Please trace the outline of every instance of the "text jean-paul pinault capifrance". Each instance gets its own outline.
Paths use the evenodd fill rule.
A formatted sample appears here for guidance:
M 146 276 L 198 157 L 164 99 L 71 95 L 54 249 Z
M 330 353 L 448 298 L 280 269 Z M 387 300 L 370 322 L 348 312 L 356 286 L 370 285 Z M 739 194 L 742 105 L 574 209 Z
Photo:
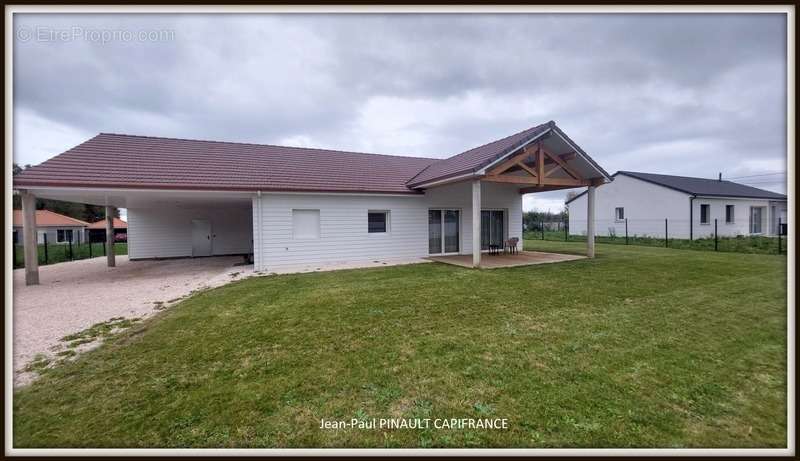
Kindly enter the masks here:
M 508 429 L 508 419 L 504 418 L 368 418 L 364 419 L 354 418 L 347 420 L 331 420 L 322 418 L 320 422 L 320 429 L 361 429 L 368 430 L 391 429 L 454 429 L 458 430 L 471 429 L 499 430 Z

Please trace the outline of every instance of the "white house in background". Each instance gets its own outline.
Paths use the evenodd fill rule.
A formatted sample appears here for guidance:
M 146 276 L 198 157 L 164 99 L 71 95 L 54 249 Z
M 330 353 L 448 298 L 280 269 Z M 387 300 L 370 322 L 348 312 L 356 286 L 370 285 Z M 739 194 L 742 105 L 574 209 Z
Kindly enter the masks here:
M 67 216 L 47 210 L 36 210 L 35 216 L 37 229 L 36 240 L 38 244 L 45 244 L 45 238 L 48 244 L 68 244 L 70 241 L 75 244 L 84 242 L 84 233 L 89 223 Z M 12 238 L 13 244 L 22 244 L 21 238 L 23 225 L 23 219 L 22 210 L 13 210 Z
M 293 266 L 420 257 L 445 254 L 472 254 L 474 266 L 480 264 L 481 251 L 513 237 L 522 238 L 522 194 L 583 186 L 592 188 L 611 180 L 608 174 L 551 121 L 445 159 L 382 155 L 293 147 L 102 134 L 14 177 L 14 187 L 29 201 L 35 196 L 128 209 L 128 257 L 135 259 L 241 254 L 254 253 L 255 269 L 264 271 Z
M 778 231 L 778 223 L 787 224 L 787 199 L 784 195 L 720 179 L 709 179 L 624 171 L 613 174 L 614 181 L 596 191 L 596 219 L 597 235 L 609 235 L 624 236 L 626 223 L 629 236 L 646 236 L 663 238 L 666 231 L 670 238 L 690 239 L 713 236 L 716 222 L 718 234 L 722 236 L 753 235 L 774 236 Z M 582 211 L 586 205 L 586 196 L 583 192 L 567 202 L 569 210 L 569 233 L 575 235 L 586 234 L 586 218 Z

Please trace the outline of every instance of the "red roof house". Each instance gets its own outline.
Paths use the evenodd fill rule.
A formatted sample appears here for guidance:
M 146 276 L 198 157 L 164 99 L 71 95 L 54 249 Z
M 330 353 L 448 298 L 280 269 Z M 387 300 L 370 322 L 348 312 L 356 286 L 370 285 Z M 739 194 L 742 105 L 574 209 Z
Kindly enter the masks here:
M 593 188 L 611 180 L 610 176 L 552 121 L 456 154 L 427 157 L 373 154 L 324 149 L 102 133 L 14 177 L 14 189 L 36 196 L 126 209 L 129 259 L 245 254 L 253 254 L 257 271 L 334 262 L 425 257 L 430 255 L 473 254 L 473 265 L 479 265 L 481 251 L 504 246 L 508 241 L 521 243 L 523 194 L 579 187 Z

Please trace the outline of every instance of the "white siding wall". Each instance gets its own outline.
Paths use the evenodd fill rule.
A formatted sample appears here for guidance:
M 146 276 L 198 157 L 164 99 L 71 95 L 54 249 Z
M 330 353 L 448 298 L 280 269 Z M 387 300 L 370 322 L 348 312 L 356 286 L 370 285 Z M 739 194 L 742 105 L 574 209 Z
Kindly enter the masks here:
M 47 234 L 47 241 L 48 245 L 61 244 L 67 245 L 68 241 L 60 242 L 57 241 L 57 233 L 58 229 L 71 230 L 73 231 L 73 244 L 82 243 L 84 242 L 84 227 L 39 227 L 37 230 L 37 244 L 44 244 L 44 235 Z M 22 242 L 22 227 L 14 228 L 15 230 L 19 228 L 19 237 L 20 245 Z
M 618 236 L 625 236 L 625 223 L 615 221 L 615 207 L 623 207 L 629 228 L 629 235 L 664 237 L 664 218 L 671 219 L 669 234 L 675 238 L 688 238 L 689 212 L 689 195 L 623 175 L 617 175 L 613 181 L 597 188 L 595 208 L 596 226 L 596 235 L 601 236 L 609 235 L 610 230 Z M 585 194 L 568 204 L 569 214 L 569 233 L 573 235 L 585 235 L 586 231 L 587 196 Z
M 694 200 L 694 237 L 699 238 L 713 236 L 714 228 L 714 220 L 717 219 L 718 235 L 723 236 L 750 235 L 750 207 L 763 207 L 762 214 L 762 235 L 774 235 L 777 218 L 772 216 L 771 204 L 776 204 L 776 215 L 781 208 L 785 209 L 785 202 L 779 204 L 765 200 L 758 200 L 715 198 L 705 198 L 699 197 Z M 708 225 L 700 223 L 700 204 L 710 204 L 710 219 Z M 725 216 L 725 205 L 734 205 L 734 223 L 726 223 Z
M 238 206 L 185 208 L 171 207 L 128 209 L 128 251 L 131 259 L 171 257 L 184 257 L 192 255 L 192 219 L 207 219 L 211 222 L 212 233 L 216 235 L 212 242 L 212 254 L 217 255 L 248 253 L 252 251 L 252 215 L 250 206 Z
M 596 231 L 598 236 L 605 236 L 612 232 L 621 237 L 625 235 L 625 222 L 615 220 L 615 207 L 623 207 L 625 215 L 628 220 L 628 235 L 645 236 L 663 238 L 665 231 L 664 218 L 669 220 L 668 230 L 670 238 L 690 238 L 690 195 L 624 175 L 618 175 L 613 182 L 597 188 L 596 215 Z M 720 236 L 749 235 L 749 215 L 751 206 L 764 206 L 763 227 L 765 233 L 774 234 L 778 216 L 773 216 L 770 204 L 776 205 L 775 215 L 779 214 L 781 209 L 786 209 L 786 203 L 730 198 L 698 198 L 693 199 L 692 234 L 694 238 L 713 236 L 714 228 L 714 218 L 718 220 L 718 232 Z M 568 204 L 569 212 L 569 233 L 575 235 L 586 235 L 586 210 L 587 202 L 585 194 Z M 710 204 L 709 224 L 701 224 L 700 204 Z M 734 205 L 735 218 L 734 223 L 725 223 L 725 205 Z
M 461 210 L 460 253 L 471 253 L 471 200 L 470 183 L 467 182 L 430 189 L 422 196 L 363 196 L 292 194 L 265 194 L 260 198 L 254 198 L 253 217 L 256 247 L 261 250 L 255 252 L 257 270 L 267 270 L 277 267 L 310 265 L 318 263 L 349 262 L 383 259 L 424 257 L 428 255 L 428 209 L 433 208 L 456 208 Z M 522 219 L 522 199 L 516 188 L 502 185 L 484 183 L 482 189 L 482 207 L 506 209 L 508 235 L 521 237 Z M 292 233 L 292 209 L 320 209 L 320 239 L 294 240 Z M 390 228 L 388 234 L 368 234 L 367 229 L 367 210 L 388 210 L 390 214 Z

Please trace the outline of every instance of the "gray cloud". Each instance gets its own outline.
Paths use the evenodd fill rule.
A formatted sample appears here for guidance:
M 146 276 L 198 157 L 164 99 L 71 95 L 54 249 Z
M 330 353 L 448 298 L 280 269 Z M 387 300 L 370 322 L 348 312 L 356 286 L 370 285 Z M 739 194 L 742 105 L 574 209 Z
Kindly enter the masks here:
M 100 131 L 255 142 L 299 144 L 385 153 L 445 157 L 552 118 L 610 172 L 623 169 L 712 177 L 719 171 L 730 177 L 785 170 L 786 142 L 786 24 L 784 15 L 630 15 L 105 15 L 15 15 L 15 29 L 173 30 L 175 39 L 156 42 L 17 41 L 14 46 L 16 161 L 36 164 Z M 561 192 L 541 196 L 543 201 L 563 198 Z M 777 191 L 781 184 L 757 184 Z

